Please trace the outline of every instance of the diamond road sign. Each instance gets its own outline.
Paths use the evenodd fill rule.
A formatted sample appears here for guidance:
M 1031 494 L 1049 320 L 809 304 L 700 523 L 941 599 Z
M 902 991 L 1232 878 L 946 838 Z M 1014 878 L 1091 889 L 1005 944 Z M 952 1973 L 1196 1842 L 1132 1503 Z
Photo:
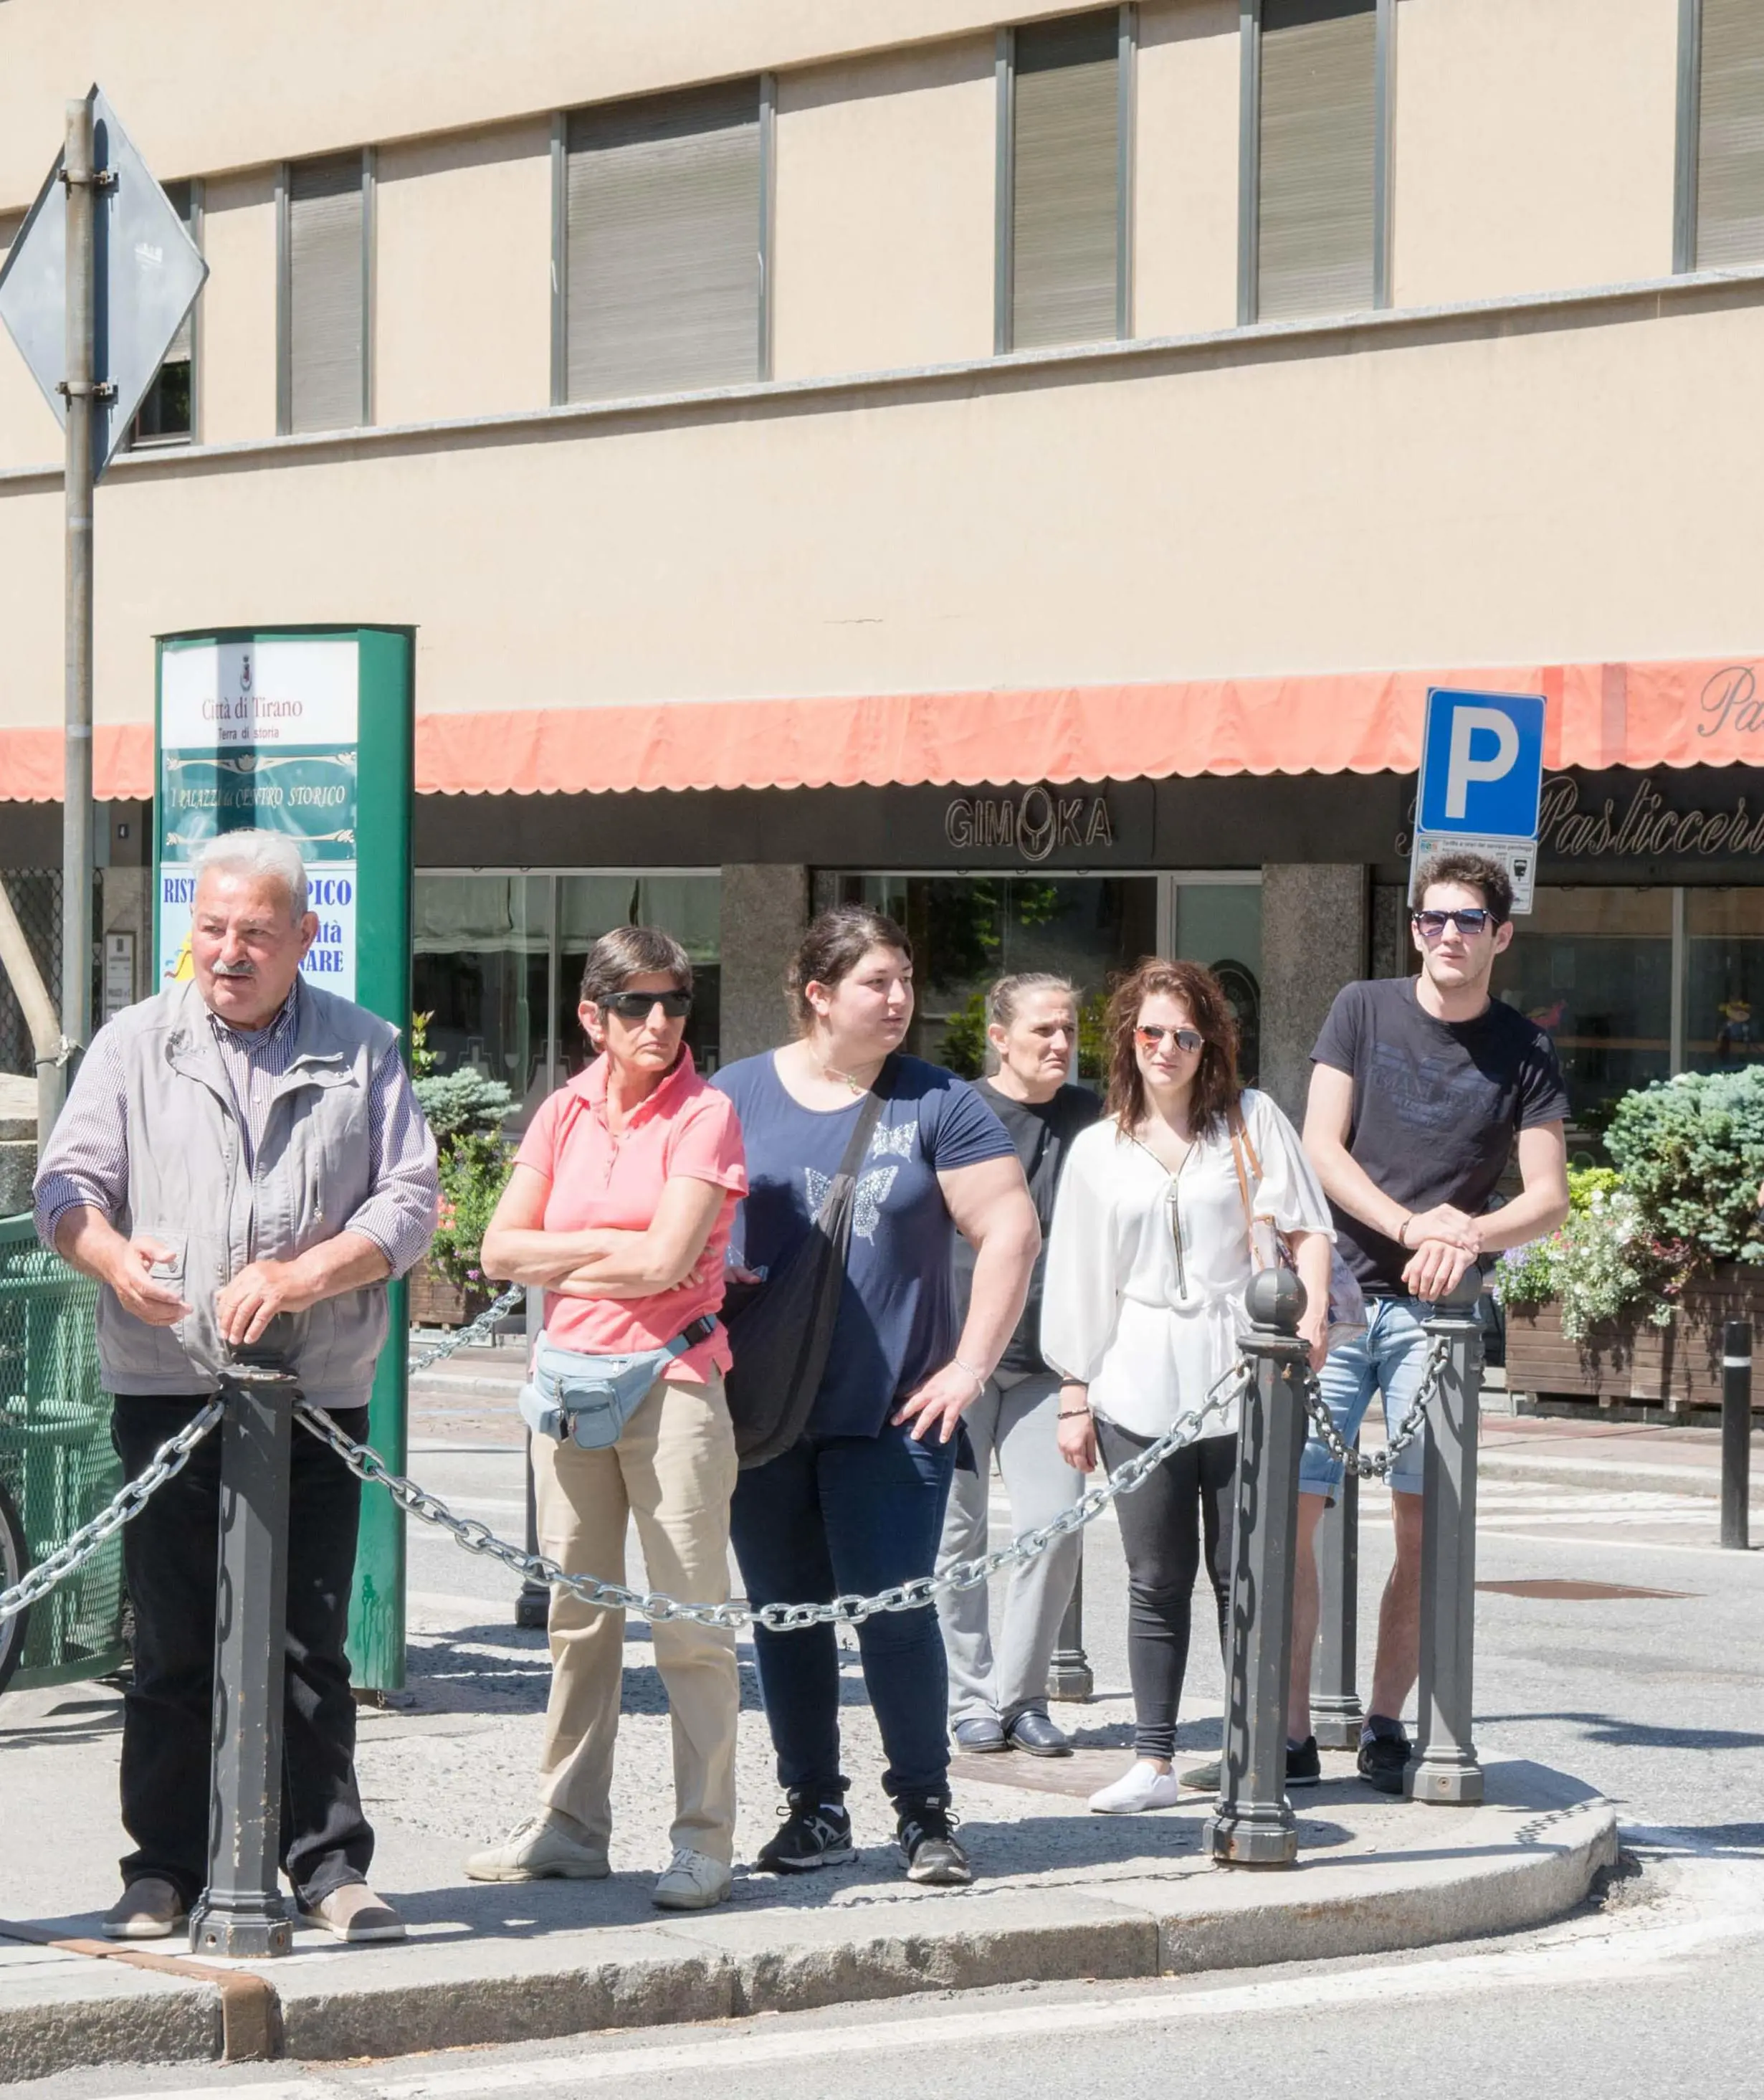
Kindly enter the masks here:
M 96 285 L 95 378 L 114 390 L 94 401 L 94 476 L 100 475 L 126 437 L 134 417 L 207 276 L 208 267 L 99 89 L 89 92 L 94 109 L 95 166 L 115 179 L 95 192 Z M 57 417 L 65 424 L 66 398 L 57 390 L 65 376 L 66 192 L 59 154 L 0 271 L 0 314 Z

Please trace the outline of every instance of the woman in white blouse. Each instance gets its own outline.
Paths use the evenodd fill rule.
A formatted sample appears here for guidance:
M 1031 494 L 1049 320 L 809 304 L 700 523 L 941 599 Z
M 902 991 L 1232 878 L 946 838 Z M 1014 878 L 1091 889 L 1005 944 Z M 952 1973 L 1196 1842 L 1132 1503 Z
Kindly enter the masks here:
M 1041 1335 L 1043 1355 L 1063 1376 L 1057 1436 L 1067 1462 L 1087 1473 L 1101 1460 L 1111 1471 L 1144 1450 L 1230 1370 L 1238 1357 L 1245 1290 L 1254 1272 L 1250 1222 L 1232 1139 L 1237 1127 L 1255 1216 L 1271 1218 L 1289 1236 L 1308 1304 L 1301 1330 L 1320 1365 L 1324 1353 L 1332 1235 L 1328 1205 L 1291 1124 L 1267 1096 L 1239 1086 L 1235 1019 L 1217 978 L 1197 964 L 1149 960 L 1114 990 L 1105 1021 L 1110 1057 L 1106 1115 L 1074 1141 L 1056 1198 L 1047 1257 Z M 1129 1573 L 1129 1665 L 1136 1707 L 1136 1761 L 1122 1777 L 1090 1798 L 1093 1811 L 1122 1814 L 1175 1804 L 1180 1789 L 1171 1763 L 1202 1535 L 1222 1640 L 1228 1609 L 1237 1424 L 1235 1408 L 1117 1504 Z M 1288 1785 L 1316 1783 L 1315 1740 L 1288 1748 Z

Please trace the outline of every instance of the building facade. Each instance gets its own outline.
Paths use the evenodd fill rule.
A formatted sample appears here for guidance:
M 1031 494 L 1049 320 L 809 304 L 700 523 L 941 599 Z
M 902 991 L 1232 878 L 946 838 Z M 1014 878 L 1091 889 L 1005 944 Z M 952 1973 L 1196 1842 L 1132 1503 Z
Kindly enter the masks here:
M 919 949 L 921 1051 L 970 1058 L 976 991 L 1001 968 L 1069 968 L 1094 999 L 1112 970 L 1157 947 L 1220 967 L 1263 1081 L 1294 1105 L 1317 1021 L 1344 979 L 1405 968 L 1404 877 L 1423 694 L 1432 682 L 1546 692 L 1551 706 L 1541 889 L 1498 985 L 1556 1033 L 1584 1126 L 1638 1080 L 1754 1053 L 1764 1029 L 1764 656 L 1756 373 L 1764 355 L 1764 7 L 1755 0 L 1158 0 L 1077 12 L 960 0 L 686 0 L 667 11 L 553 0 L 489 15 L 459 0 L 329 0 L 271 13 L 190 0 L 9 0 L 0 22 L 0 249 L 8 245 L 59 143 L 64 96 L 98 77 L 210 262 L 208 286 L 98 501 L 97 759 L 105 933 L 135 933 L 135 994 L 146 993 L 154 636 L 176 629 L 329 621 L 408 623 L 418 637 L 417 1001 L 444 1062 L 478 1062 L 531 1102 L 580 1058 L 573 981 L 595 935 L 635 915 L 674 927 L 702 973 L 695 1039 L 712 1061 L 778 1039 L 782 960 L 817 901 L 861 895 L 903 915 Z M 21 362 L 0 346 L 0 871 L 43 883 L 59 861 L 61 673 L 60 435 Z

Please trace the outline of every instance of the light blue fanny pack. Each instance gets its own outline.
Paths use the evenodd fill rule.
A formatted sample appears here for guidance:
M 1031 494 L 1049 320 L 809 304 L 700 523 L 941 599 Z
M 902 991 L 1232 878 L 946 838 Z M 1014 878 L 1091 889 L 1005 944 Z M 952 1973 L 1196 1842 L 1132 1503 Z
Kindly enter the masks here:
M 626 1425 L 667 1365 L 708 1339 L 715 1332 L 715 1320 L 703 1317 L 662 1348 L 623 1355 L 588 1354 L 555 1347 L 542 1331 L 537 1340 L 531 1374 L 518 1391 L 518 1407 L 523 1421 L 532 1432 L 560 1443 L 569 1440 L 584 1449 L 607 1449 L 617 1444 Z

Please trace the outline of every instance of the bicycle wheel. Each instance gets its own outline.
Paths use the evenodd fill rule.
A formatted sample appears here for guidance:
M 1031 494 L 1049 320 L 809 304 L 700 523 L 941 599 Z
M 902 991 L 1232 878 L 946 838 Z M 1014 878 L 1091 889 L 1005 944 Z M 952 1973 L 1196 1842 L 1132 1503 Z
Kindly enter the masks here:
M 24 1577 L 31 1564 L 24 1528 L 15 1504 L 3 1484 L 0 1484 L 0 1592 L 11 1588 Z M 3 1691 L 21 1660 L 28 1635 L 29 1612 L 28 1609 L 0 1622 L 0 1693 Z

